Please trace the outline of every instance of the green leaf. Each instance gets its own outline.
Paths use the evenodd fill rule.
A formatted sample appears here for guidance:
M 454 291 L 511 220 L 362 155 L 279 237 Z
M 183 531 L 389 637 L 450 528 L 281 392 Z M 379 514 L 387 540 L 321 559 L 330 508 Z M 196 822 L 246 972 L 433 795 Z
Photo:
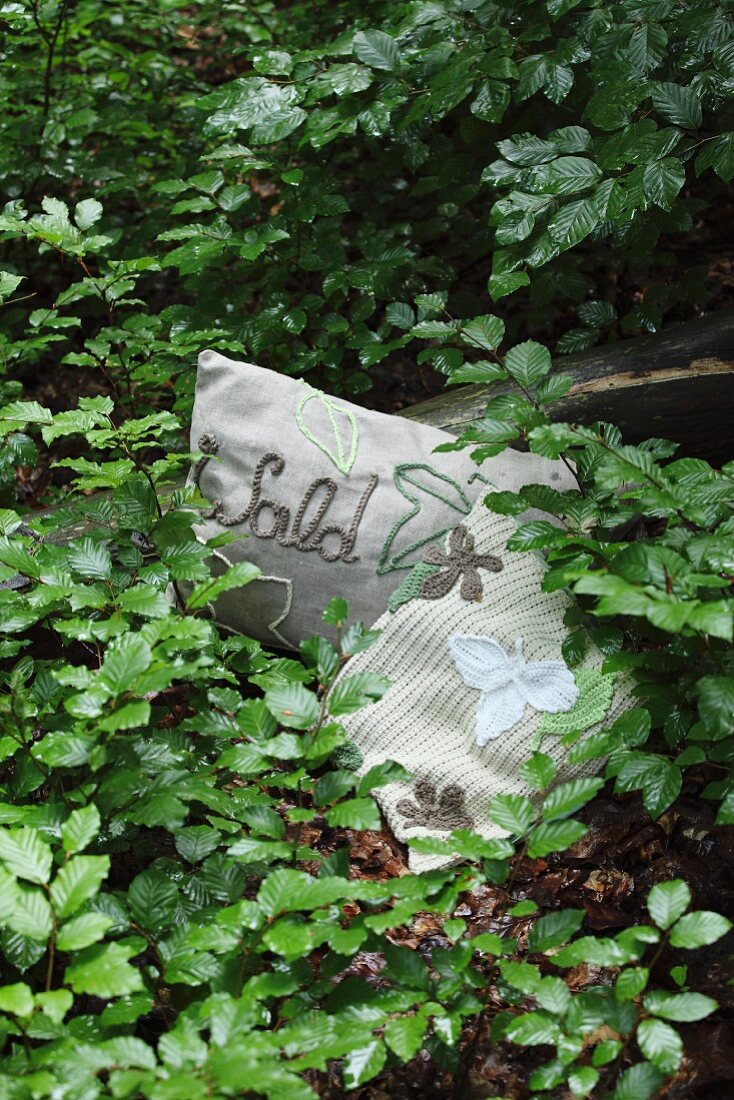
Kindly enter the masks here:
M 732 716 L 734 712 L 734 676 L 705 676 L 697 683 L 698 707 L 701 718 L 708 733 L 715 738 L 726 736 L 732 732 Z
M 133 688 L 136 682 L 149 668 L 152 658 L 150 645 L 138 634 L 126 634 L 114 640 L 107 650 L 103 664 L 97 675 L 98 681 L 109 691 L 110 695 L 117 696 Z
M 16 876 L 34 883 L 43 884 L 48 883 L 53 863 L 51 849 L 36 829 L 28 827 L 13 829 L 0 828 L 0 859 L 8 870 Z
M 623 1002 L 634 999 L 646 986 L 649 979 L 649 970 L 645 967 L 623 969 L 620 973 L 615 984 L 615 994 L 618 1001 Z
M 59 989 L 35 994 L 36 1005 L 41 1008 L 43 1013 L 56 1024 L 60 1024 L 73 1005 L 73 995 L 69 990 Z
M 503 1037 L 523 1046 L 531 1046 L 551 1044 L 556 1042 L 560 1034 L 560 1030 L 557 1022 L 553 1017 L 541 1012 L 529 1012 L 518 1016 L 505 1028 Z
M 328 811 L 325 816 L 329 825 L 360 830 L 379 830 L 381 826 L 381 820 L 379 810 L 373 799 L 369 797 L 351 799 L 337 805 Z
M 295 131 L 307 117 L 305 111 L 297 105 L 304 93 L 293 83 L 275 83 L 260 77 L 248 76 L 233 81 L 222 91 L 218 91 L 199 100 L 197 105 L 205 109 L 210 106 L 217 107 L 204 123 L 204 132 L 211 134 L 227 133 L 239 128 L 250 129 L 252 142 L 265 144 L 283 139 Z
M 675 1030 L 663 1021 L 655 1019 L 645 1019 L 639 1024 L 636 1034 L 637 1043 L 643 1055 L 652 1063 L 665 1073 L 670 1074 L 675 1073 L 679 1066 L 683 1055 L 683 1046 L 681 1038 Z
M 364 671 L 339 679 L 330 693 L 328 701 L 329 713 L 335 717 L 351 713 L 381 698 L 390 685 L 390 681 L 386 677 L 367 671 Z
M 74 219 L 79 229 L 85 231 L 98 221 L 103 212 L 102 204 L 97 200 L 93 198 L 89 198 L 81 201 L 76 205 L 74 213 Z
M 116 598 L 117 606 L 122 610 L 151 619 L 163 618 L 171 614 L 171 605 L 164 594 L 148 583 L 138 583 L 119 593 Z
M 303 872 L 287 868 L 281 868 L 274 871 L 263 880 L 257 895 L 257 901 L 263 912 L 268 916 L 275 916 L 281 913 L 316 909 L 345 896 L 349 896 L 350 886 L 346 881 L 335 877 L 316 879 Z
M 28 1017 L 34 1012 L 34 998 L 31 988 L 24 983 L 16 983 L 10 985 L 0 986 L 0 1012 L 4 1012 L 21 1017 Z
M 689 888 L 683 880 L 675 879 L 654 885 L 649 893 L 647 901 L 647 908 L 656 925 L 662 930 L 666 930 L 677 921 L 690 905 L 691 895 Z
M 128 961 L 140 949 L 135 946 L 114 942 L 101 945 L 96 945 L 83 950 L 66 969 L 64 980 L 75 993 L 86 994 L 107 999 L 143 990 L 142 975 Z
M 400 947 L 387 943 L 384 948 L 386 965 L 381 973 L 391 980 L 413 989 L 427 990 L 430 982 L 429 972 L 423 958 L 410 947 Z
M 87 947 L 103 938 L 106 932 L 114 923 L 111 918 L 101 913 L 82 913 L 63 924 L 59 930 L 57 937 L 57 948 L 61 951 L 76 951 Z
M 654 87 L 652 93 L 652 98 L 655 108 L 669 121 L 684 128 L 697 129 L 702 125 L 702 112 L 700 100 L 692 88 L 669 82 L 663 82 Z
M 110 864 L 109 856 L 87 856 L 81 855 L 71 859 L 61 867 L 51 885 L 50 892 L 51 901 L 58 917 L 64 919 L 77 911 L 81 905 L 96 893 L 109 872 Z
M 643 174 L 643 190 L 646 197 L 651 201 L 665 210 L 670 210 L 676 197 L 685 183 L 685 171 L 680 161 L 672 157 L 667 157 L 662 160 L 653 162 L 645 166 Z
M 476 97 L 470 105 L 470 111 L 477 117 L 486 122 L 500 122 L 510 102 L 510 90 L 507 84 L 497 80 L 487 80 L 480 85 Z
M 317 722 L 320 711 L 319 703 L 315 694 L 307 689 L 300 683 L 286 683 L 281 685 L 277 685 L 265 692 L 265 703 L 268 709 L 281 724 L 289 728 L 306 730 Z
M 663 1080 L 663 1076 L 657 1068 L 648 1062 L 643 1062 L 632 1066 L 621 1075 L 614 1090 L 611 1094 L 611 1100 L 649 1100 L 658 1089 Z
M 101 825 L 99 812 L 94 804 L 90 804 L 84 807 L 73 810 L 61 827 L 61 836 L 64 850 L 71 854 L 81 851 L 91 843 L 99 833 Z
M 585 915 L 585 910 L 572 910 L 568 909 L 550 913 L 540 918 L 533 926 L 528 942 L 528 952 L 544 952 L 556 947 L 570 939 L 581 928 Z
M 573 820 L 560 821 L 548 823 L 544 822 L 539 825 L 530 833 L 528 851 L 528 855 L 532 858 L 543 857 L 552 853 L 565 850 L 587 833 L 587 827 L 580 822 Z
M 377 788 L 393 782 L 410 780 L 411 774 L 403 766 L 393 760 L 387 760 L 379 764 L 372 766 L 359 781 L 357 792 L 361 797 Z
M 602 218 L 594 201 L 588 198 L 570 201 L 560 208 L 548 224 L 548 233 L 555 244 L 563 250 L 569 249 L 584 240 L 597 226 Z
M 462 341 L 470 346 L 492 351 L 501 343 L 504 336 L 505 328 L 504 322 L 498 317 L 491 315 L 476 317 L 470 321 L 462 323 L 461 334 Z
M 410 1062 L 421 1049 L 427 1026 L 427 1017 L 420 1012 L 410 1016 L 398 1016 L 388 1022 L 385 1028 L 384 1035 L 386 1046 L 404 1063 Z
M 705 995 L 693 992 L 671 993 L 660 991 L 652 991 L 646 997 L 644 1003 L 646 1011 L 665 1019 L 680 1022 L 692 1022 L 706 1018 L 714 1012 L 718 1006 L 715 1000 Z
M 722 915 L 714 912 L 699 910 L 682 916 L 673 927 L 670 934 L 670 946 L 692 949 L 708 945 L 715 942 L 724 936 L 732 927 L 732 922 Z
M 137 875 L 132 881 L 128 890 L 128 901 L 133 918 L 137 924 L 147 931 L 155 932 L 163 929 L 170 923 L 178 901 L 178 891 L 176 885 L 160 870 L 149 868 Z
M 550 372 L 552 365 L 550 353 L 546 347 L 534 341 L 527 341 L 510 349 L 504 357 L 504 364 L 510 375 L 522 386 L 531 387 L 535 385 L 546 375 Z
M 595 1087 L 599 1080 L 600 1076 L 597 1070 L 591 1066 L 583 1066 L 575 1069 L 569 1074 L 568 1081 L 569 1087 L 573 1095 L 577 1097 L 585 1097 L 589 1095 Z
M 559 818 L 566 817 L 588 803 L 601 788 L 604 784 L 604 780 L 599 778 L 574 779 L 560 784 L 550 791 L 543 804 L 543 821 L 551 821 Z
M 535 819 L 535 810 L 530 800 L 524 796 L 514 795 L 498 795 L 490 802 L 489 813 L 490 820 L 510 833 L 521 837 L 529 830 Z
M 205 581 L 195 586 L 189 596 L 187 602 L 187 606 L 190 610 L 202 608 L 212 603 L 225 592 L 248 585 L 260 575 L 260 569 L 252 563 L 243 561 L 230 566 L 226 571 L 216 578 Z
M 531 190 L 535 193 L 555 195 L 559 196 L 573 194 L 593 187 L 601 180 L 602 172 L 598 165 L 587 158 L 575 156 L 565 156 L 530 170 Z
M 344 1083 L 347 1089 L 355 1088 L 376 1076 L 384 1066 L 387 1055 L 385 1044 L 382 1039 L 375 1038 L 364 1044 L 361 1044 L 347 1054 L 344 1060 L 343 1067 Z
M 497 301 L 501 298 L 510 294 L 524 286 L 529 285 L 530 279 L 527 273 L 523 271 L 508 272 L 491 275 L 488 281 L 488 290 L 493 301 Z
M 5 302 L 14 292 L 24 277 L 6 271 L 0 270 L 0 303 Z M 4 409 L 0 414 L 0 419 L 5 419 L 6 416 Z
M 13 897 L 13 911 L 7 919 L 7 925 L 23 938 L 45 944 L 51 934 L 53 925 L 53 914 L 49 903 L 45 895 L 39 890 L 24 884 L 18 884 Z
M 356 55 L 362 62 L 372 68 L 394 71 L 400 67 L 401 59 L 398 46 L 394 39 L 382 31 L 376 30 L 369 30 L 355 34 L 353 41 L 353 48 Z
M 545 789 L 552 781 L 556 773 L 556 766 L 552 758 L 546 754 L 536 751 L 521 767 L 520 771 L 521 777 L 535 789 L 540 791 Z
M 699 175 L 708 168 L 712 168 L 715 172 L 724 182 L 729 183 L 734 176 L 734 132 L 729 131 L 708 142 L 701 151 L 696 159 L 696 170 Z
M 329 603 L 325 609 L 322 617 L 324 622 L 330 625 L 341 627 L 346 623 L 349 615 L 349 606 L 347 601 L 342 598 L 333 598 Z

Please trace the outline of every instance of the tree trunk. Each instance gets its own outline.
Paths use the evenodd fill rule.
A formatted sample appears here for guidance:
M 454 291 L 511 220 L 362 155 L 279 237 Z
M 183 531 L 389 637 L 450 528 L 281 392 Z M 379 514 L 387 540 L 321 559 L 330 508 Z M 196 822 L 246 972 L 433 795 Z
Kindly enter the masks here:
M 654 335 L 630 339 L 559 359 L 556 363 L 557 371 L 570 375 L 574 382 L 567 396 L 548 408 L 553 419 L 588 424 L 598 419 L 612 422 L 621 429 L 627 442 L 637 442 L 656 435 L 681 444 L 681 453 L 721 464 L 734 458 L 734 310 L 714 313 Z M 401 413 L 406 416 L 457 435 L 482 415 L 488 399 L 511 388 L 499 383 L 458 387 Z

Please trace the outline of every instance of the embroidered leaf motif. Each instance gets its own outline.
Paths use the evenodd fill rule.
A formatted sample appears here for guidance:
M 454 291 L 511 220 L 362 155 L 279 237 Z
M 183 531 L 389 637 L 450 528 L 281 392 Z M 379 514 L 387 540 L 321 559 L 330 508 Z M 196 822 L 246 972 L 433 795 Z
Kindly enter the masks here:
M 420 596 L 423 584 L 426 579 L 439 571 L 439 567 L 425 562 L 418 562 L 412 568 L 410 572 L 401 583 L 393 592 L 388 601 L 388 610 L 393 613 L 407 603 L 412 601 Z
M 393 571 L 410 568 L 415 562 L 407 559 L 426 544 L 439 539 L 451 529 L 452 523 L 419 539 L 414 540 L 399 549 L 393 547 L 402 530 L 420 513 L 425 495 L 440 501 L 453 511 L 464 516 L 471 511 L 471 502 L 461 486 L 452 478 L 423 463 L 404 463 L 395 467 L 393 478 L 398 491 L 412 505 L 393 525 L 382 547 L 376 571 L 380 575 Z
M 450 653 L 464 682 L 482 692 L 477 709 L 475 733 L 477 744 L 481 747 L 510 729 L 520 721 L 527 706 L 539 711 L 555 713 L 569 711 L 577 702 L 580 693 L 573 676 L 563 661 L 549 661 L 527 662 L 522 653 L 522 638 L 516 639 L 514 655 L 508 654 L 500 643 L 491 637 L 454 635 L 448 641 Z
M 402 799 L 396 804 L 396 810 L 405 818 L 405 828 L 427 827 L 440 831 L 447 831 L 460 828 L 474 828 L 474 822 L 464 805 L 465 794 L 461 787 L 456 784 L 447 784 L 440 792 L 430 781 L 420 780 L 415 783 L 413 790 L 414 800 Z
M 299 402 L 296 413 L 296 420 L 299 428 L 305 437 L 316 446 L 332 461 L 339 471 L 346 475 L 350 473 L 356 459 L 359 440 L 359 430 L 356 418 L 352 411 L 340 405 L 327 395 L 309 386 L 309 391 Z
M 536 748 L 543 735 L 552 734 L 559 736 L 575 731 L 581 732 L 603 721 L 610 707 L 614 690 L 615 676 L 603 673 L 598 669 L 576 669 L 573 675 L 579 692 L 578 700 L 571 709 L 562 713 L 550 714 L 543 714 L 539 728 L 534 737 L 532 747 Z

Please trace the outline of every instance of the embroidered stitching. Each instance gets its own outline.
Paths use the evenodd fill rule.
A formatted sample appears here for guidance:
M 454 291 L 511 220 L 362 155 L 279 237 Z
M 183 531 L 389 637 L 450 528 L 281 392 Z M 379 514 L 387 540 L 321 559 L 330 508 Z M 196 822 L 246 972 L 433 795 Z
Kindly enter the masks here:
M 523 638 L 516 638 L 514 655 L 510 655 L 497 640 L 486 636 L 453 635 L 448 641 L 449 650 L 459 673 L 466 684 L 481 691 L 476 717 L 475 735 L 477 744 L 481 747 L 514 727 L 522 718 L 528 705 L 534 710 L 552 712 L 568 711 L 578 702 L 579 690 L 572 674 L 563 661 L 526 661 L 522 652 Z
M 304 437 L 315 445 L 332 461 L 339 471 L 348 476 L 356 459 L 359 441 L 359 428 L 355 415 L 352 411 L 337 404 L 328 395 L 304 382 L 309 391 L 299 402 L 296 412 L 296 422 Z M 325 410 L 333 433 L 336 447 L 336 453 L 323 441 L 317 438 L 305 423 L 304 412 L 307 405 L 315 398 Z M 350 427 L 350 442 L 348 454 L 345 454 L 344 442 L 336 418 L 337 414 L 346 417 Z
M 574 679 L 579 691 L 578 699 L 575 705 L 567 712 L 552 714 L 543 714 L 540 725 L 531 742 L 531 750 L 536 751 L 545 735 L 563 736 L 573 732 L 582 732 L 603 721 L 611 706 L 616 678 L 614 674 L 606 674 L 597 669 L 581 669 L 574 670 Z
M 222 501 L 217 499 L 202 514 L 204 518 L 214 519 L 224 527 L 238 526 L 248 521 L 251 532 L 258 538 L 273 539 L 285 547 L 293 547 L 302 552 L 315 552 L 327 562 L 343 561 L 349 563 L 359 560 L 359 556 L 353 552 L 362 519 L 370 498 L 378 484 L 378 475 L 373 474 L 359 500 L 348 528 L 335 524 L 320 526 L 338 490 L 338 485 L 332 478 L 324 477 L 315 479 L 307 489 L 299 505 L 289 535 L 290 507 L 262 496 L 262 481 L 268 466 L 273 477 L 279 477 L 285 468 L 285 457 L 275 452 L 266 452 L 258 462 L 253 476 L 250 500 L 246 508 L 235 515 L 226 514 Z M 207 463 L 219 451 L 215 435 L 206 432 L 199 440 L 199 448 L 204 453 L 194 467 L 193 482 L 204 496 L 200 481 Z M 323 486 L 325 493 L 304 531 L 302 527 L 309 505 Z M 266 530 L 259 525 L 262 513 L 267 510 L 273 511 L 272 525 Z M 330 549 L 324 545 L 324 540 L 330 534 L 339 535 L 339 548 Z
M 283 584 L 286 589 L 286 599 L 283 611 L 275 620 L 267 625 L 267 629 L 288 649 L 293 648 L 292 644 L 279 632 L 279 628 L 288 617 L 292 608 L 293 588 L 291 579 L 261 574 L 255 578 L 253 583 L 268 582 Z M 217 558 L 231 568 L 233 564 L 231 560 L 219 550 L 211 547 L 212 556 Z M 224 624 L 219 624 L 220 628 L 239 636 L 244 636 L 243 632 Z M 215 619 L 213 602 L 208 602 L 207 607 L 213 620 Z M 207 540 L 196 534 L 197 541 L 202 545 L 207 546 Z
M 398 490 L 405 499 L 412 503 L 413 507 L 396 521 L 386 538 L 381 550 L 376 570 L 379 576 L 392 571 L 411 568 L 413 563 L 401 564 L 408 555 L 426 544 L 442 537 L 451 529 L 450 525 L 413 542 L 390 557 L 392 546 L 398 534 L 421 510 L 421 502 L 404 486 L 409 485 L 424 492 L 464 515 L 471 511 L 471 502 L 461 487 L 455 480 L 424 463 L 403 463 L 396 466 L 393 473 L 393 479 Z M 461 507 L 444 494 L 414 480 L 409 476 L 409 472 L 419 470 L 426 472 L 453 488 L 459 496 Z
M 418 780 L 413 787 L 414 800 L 402 799 L 397 802 L 396 809 L 405 819 L 406 828 L 427 827 L 442 831 L 448 831 L 459 828 L 474 828 L 474 820 L 464 805 L 465 793 L 458 784 L 448 784 L 439 792 L 433 784 L 426 780 Z
M 393 592 L 388 601 L 388 610 L 393 613 L 405 604 L 419 598 L 421 591 L 421 587 L 425 579 L 438 572 L 438 566 L 430 565 L 424 561 L 416 563 L 412 568 L 410 572 L 401 583 Z
M 490 554 L 479 554 L 475 552 L 475 538 L 464 525 L 460 524 L 451 532 L 448 551 L 444 552 L 434 545 L 428 548 L 423 559 L 426 564 L 438 566 L 439 571 L 425 578 L 420 589 L 420 595 L 426 599 L 437 599 L 447 595 L 461 576 L 460 597 L 467 601 L 481 601 L 483 594 L 483 585 L 479 572 L 479 568 L 499 573 L 503 568 L 503 564 L 499 558 Z

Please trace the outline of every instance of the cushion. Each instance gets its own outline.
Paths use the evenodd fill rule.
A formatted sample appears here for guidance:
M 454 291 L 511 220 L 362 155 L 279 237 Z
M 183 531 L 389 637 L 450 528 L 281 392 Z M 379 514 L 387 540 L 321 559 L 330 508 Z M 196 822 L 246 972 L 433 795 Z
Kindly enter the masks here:
M 205 512 L 200 537 L 206 540 L 229 532 L 238 539 L 215 551 L 222 563 L 249 560 L 259 567 L 263 576 L 255 582 L 221 596 L 215 607 L 216 619 L 230 628 L 278 646 L 295 647 L 305 638 L 325 631 L 321 612 L 334 596 L 349 600 L 352 618 L 370 623 L 386 609 L 390 596 L 429 545 L 458 523 L 490 486 L 512 490 L 536 481 L 568 488 L 570 476 L 563 464 L 510 450 L 477 468 L 467 452 L 434 453 L 437 446 L 452 441 L 447 433 L 409 420 L 367 410 L 320 392 L 308 383 L 209 351 L 200 354 L 191 432 L 191 450 L 204 453 L 190 475 L 213 506 Z
M 393 682 L 381 700 L 339 720 L 364 757 L 359 774 L 390 758 L 412 773 L 410 780 L 391 783 L 375 793 L 397 838 L 404 840 L 420 837 L 446 838 L 452 829 L 471 828 L 488 839 L 506 834 L 486 816 L 490 799 L 498 793 L 531 796 L 533 791 L 521 774 L 521 766 L 538 746 L 553 759 L 563 780 L 594 771 L 599 762 L 564 769 L 565 752 L 559 736 L 572 731 L 597 731 L 628 707 L 631 691 L 628 680 L 602 673 L 603 654 L 593 646 L 573 671 L 563 661 L 562 644 L 568 632 L 562 621 L 571 599 L 561 591 L 547 593 L 540 590 L 545 566 L 533 553 L 508 551 L 505 544 L 517 525 L 510 518 L 493 514 L 480 501 L 446 538 L 443 547 L 430 547 L 390 602 L 392 606 L 375 625 L 382 632 L 373 647 L 350 659 L 341 676 L 368 671 L 386 676 Z M 425 870 L 447 862 L 446 855 L 410 853 L 411 870 Z

